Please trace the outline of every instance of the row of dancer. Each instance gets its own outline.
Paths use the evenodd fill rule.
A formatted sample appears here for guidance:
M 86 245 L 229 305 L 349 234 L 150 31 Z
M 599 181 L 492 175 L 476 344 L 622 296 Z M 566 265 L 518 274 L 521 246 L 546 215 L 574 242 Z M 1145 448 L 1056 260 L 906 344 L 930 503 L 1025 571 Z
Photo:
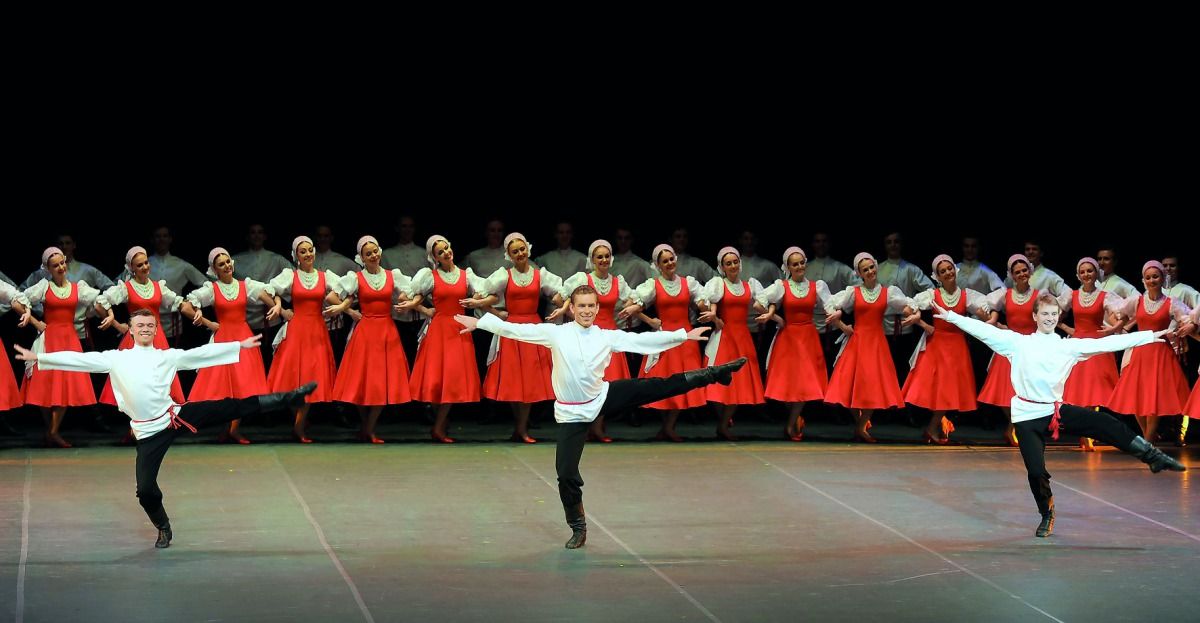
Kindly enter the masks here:
M 868 442 L 871 411 L 909 403 L 935 411 L 925 438 L 944 444 L 950 428 L 943 412 L 974 410 L 974 381 L 963 361 L 965 342 L 952 328 L 926 324 L 915 312 L 934 302 L 971 311 L 995 322 L 1001 309 L 1022 332 L 1023 309 L 1037 292 L 1028 285 L 1034 269 L 1031 261 L 1016 255 L 1008 264 L 1013 287 L 984 295 L 957 287 L 955 263 L 946 255 L 932 263 L 941 286 L 908 299 L 897 288 L 878 285 L 878 263 L 866 253 L 854 259 L 862 284 L 831 294 L 823 282 L 806 280 L 807 257 L 798 247 L 787 250 L 782 268 L 789 275 L 764 288 L 754 279 L 740 279 L 740 253 L 730 246 L 718 252 L 718 277 L 704 285 L 676 274 L 677 257 L 667 244 L 654 249 L 654 277 L 634 289 L 610 273 L 612 246 L 599 240 L 589 248 L 590 271 L 567 278 L 566 288 L 587 282 L 602 292 L 602 324 L 636 315 L 657 329 L 689 326 L 688 309 L 692 305 L 718 328 L 705 352 L 711 365 L 754 354 L 755 345 L 744 328 L 753 308 L 758 322 L 778 321 L 784 326 L 771 349 L 765 389 L 754 366 L 738 373 L 735 384 L 649 406 L 666 412 L 660 437 L 677 440 L 673 425 L 679 410 L 711 402 L 719 404 L 718 435 L 732 439 L 728 427 L 737 404 L 761 404 L 765 397 L 789 403 L 789 438 L 801 438 L 803 403 L 821 399 L 857 410 L 855 437 Z M 483 279 L 455 267 L 448 241 L 435 235 L 426 244 L 429 267 L 410 280 L 398 271 L 380 270 L 380 245 L 368 236 L 357 245 L 364 270 L 341 277 L 313 269 L 314 245 L 304 236 L 292 243 L 296 269 L 286 269 L 268 284 L 233 278 L 233 259 L 222 249 L 214 249 L 208 261 L 215 281 L 183 300 L 158 282 L 149 281 L 146 250 L 136 247 L 125 258 L 133 278 L 98 295 L 84 281 L 74 296 L 76 314 L 92 305 L 105 319 L 101 326 L 116 324 L 110 307 L 122 303 L 155 311 L 176 306 L 214 331 L 216 341 L 235 341 L 251 334 L 244 320 L 247 299 L 261 298 L 270 318 L 280 314 L 290 321 L 270 373 L 265 380 L 261 362 L 244 361 L 239 369 L 206 371 L 188 398 L 243 397 L 294 386 L 306 379 L 326 382 L 309 401 L 343 400 L 364 408 L 363 440 L 377 441 L 373 427 L 383 406 L 415 399 L 432 403 L 438 411 L 432 437 L 447 442 L 445 427 L 450 404 L 478 401 L 478 374 L 471 378 L 473 351 L 462 338 L 451 338 L 438 321 L 437 290 L 461 297 L 443 297 L 442 317 L 458 308 L 490 309 L 503 298 L 510 317 L 519 322 L 540 322 L 536 307 L 542 295 L 562 296 L 557 277 L 544 268 L 531 270 L 528 241 L 514 233 L 503 244 L 514 267 Z M 482 396 L 515 404 L 517 440 L 530 441 L 526 430 L 529 405 L 549 398 L 550 361 L 543 349 L 495 341 Z M 888 361 L 883 318 L 890 313 L 922 327 L 925 337 L 914 354 L 913 372 L 901 388 Z M 428 330 L 436 337 L 411 374 L 389 318 L 392 311 L 419 309 L 433 317 Z M 849 338 L 830 382 L 826 380 L 819 346 L 810 329 L 819 307 Z M 348 349 L 350 365 L 336 371 L 322 317 L 350 311 L 358 320 Z M 1140 389 L 1153 384 L 1135 374 L 1113 409 L 1142 416 L 1145 428 L 1163 411 L 1154 395 L 1145 400 Z M 88 403 L 88 389 L 78 381 L 66 384 L 67 403 L 49 405 L 37 391 L 33 403 L 47 408 L 51 441 L 63 445 L 57 426 L 65 406 Z M 679 348 L 662 364 L 649 357 L 639 376 L 665 375 L 699 366 L 696 349 Z M 72 307 L 61 295 L 61 250 L 48 249 L 54 279 L 42 281 L 25 294 L 40 304 L 53 289 L 55 308 Z M 999 359 L 978 400 L 1004 407 L 1012 397 Z M 1096 283 L 1087 281 L 1087 270 L 1099 271 L 1098 262 L 1079 262 L 1084 286 L 1075 300 L 1085 336 Z M 1159 311 L 1161 297 L 1151 289 L 1164 270 L 1147 264 L 1149 302 L 1140 307 Z M 1125 307 L 1124 316 L 1137 323 L 1137 300 L 1127 304 L 1112 296 L 1096 309 Z M 608 372 L 613 380 L 629 376 L 623 357 L 614 357 Z M 295 436 L 303 443 L 306 407 L 296 413 Z M 1165 314 L 1179 320 L 1187 308 L 1176 300 Z M 214 307 L 218 322 L 207 321 L 197 309 Z M 465 379 L 448 390 L 440 380 L 446 375 Z M 49 349 L 59 349 L 68 342 L 56 331 Z M 433 294 L 433 310 L 418 305 L 422 297 Z M 841 314 L 856 312 L 854 326 L 841 322 Z M 292 299 L 292 309 L 282 311 L 279 296 Z M 352 295 L 357 295 L 361 311 L 348 310 Z M 602 422 L 596 422 L 592 434 L 603 439 Z M 658 318 L 644 316 L 644 308 L 655 306 Z M 1134 372 L 1155 367 L 1135 361 Z

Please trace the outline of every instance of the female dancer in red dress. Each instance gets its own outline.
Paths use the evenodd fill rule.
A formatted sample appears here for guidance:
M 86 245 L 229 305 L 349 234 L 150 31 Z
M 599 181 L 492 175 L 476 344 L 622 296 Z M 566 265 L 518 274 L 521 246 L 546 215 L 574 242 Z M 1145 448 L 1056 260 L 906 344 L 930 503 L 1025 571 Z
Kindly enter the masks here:
M 637 287 L 632 296 L 634 303 L 622 310 L 619 316 L 620 321 L 637 314 L 652 330 L 670 330 L 683 329 L 688 332 L 693 328 L 689 319 L 689 307 L 694 304 L 701 312 L 699 319 L 703 322 L 715 320 L 715 313 L 711 311 L 703 286 L 693 277 L 682 278 L 676 274 L 677 258 L 670 245 L 660 244 L 654 250 L 651 257 L 653 277 Z M 701 367 L 699 349 L 691 344 L 684 344 L 660 354 L 647 356 L 638 378 L 664 378 Z M 655 439 L 677 442 L 683 441 L 674 431 L 680 410 L 706 405 L 706 392 L 700 388 L 673 397 L 645 405 L 645 408 L 664 411 L 662 427 Z M 641 311 L 651 306 L 655 306 L 658 318 L 646 317 Z
M 349 273 L 342 278 L 340 290 L 346 298 L 356 294 L 359 304 L 359 318 L 354 325 L 341 362 L 332 399 L 357 405 L 362 421 L 361 440 L 373 443 L 383 443 L 373 432 L 384 406 L 408 403 L 411 399 L 408 362 L 396 327 L 391 318 L 391 311 L 406 312 L 414 306 L 406 294 L 411 282 L 399 269 L 384 270 L 380 266 L 383 251 L 373 236 L 363 236 L 358 240 L 356 260 L 364 270 Z
M 533 403 L 555 400 L 551 382 L 552 358 L 548 347 L 493 336 L 482 393 L 488 399 L 510 403 L 514 414 L 515 428 L 510 440 L 517 442 L 536 443 L 528 434 L 529 415 Z M 500 268 L 487 278 L 485 288 L 488 293 L 499 298 L 506 309 L 506 320 L 515 323 L 541 323 L 542 319 L 538 312 L 541 296 L 552 297 L 555 309 L 548 320 L 553 320 L 562 315 L 562 280 L 544 267 L 534 270 L 529 261 L 531 246 L 521 233 L 513 232 L 505 237 L 503 245 L 507 261 L 514 265 L 510 268 Z
M 1135 416 L 1145 438 L 1151 442 L 1155 440 L 1159 416 L 1182 414 L 1188 401 L 1187 382 L 1173 349 L 1166 343 L 1156 343 L 1131 350 L 1128 361 L 1111 396 L 1105 405 L 1111 411 Z M 1139 330 L 1159 331 L 1168 328 L 1173 320 L 1185 325 L 1191 311 L 1181 302 L 1165 295 L 1162 291 L 1163 278 L 1165 271 L 1161 263 L 1151 260 L 1142 267 L 1142 274 L 1145 290 L 1143 295 L 1126 299 L 1121 317 L 1130 319 L 1124 327 L 1128 330 L 1136 324 Z
M 11 307 L 22 316 L 17 326 L 25 327 L 32 319 L 29 310 L 28 302 L 23 294 L 7 282 L 0 280 L 0 303 Z M 0 411 L 7 411 L 18 408 L 24 404 L 10 366 L 8 372 L 0 368 Z M 16 434 L 14 430 L 0 419 L 0 431 L 5 431 L 5 434 Z M 0 341 L 0 351 L 7 352 L 1 339 Z
M 910 362 L 910 372 L 902 388 L 904 402 L 933 411 L 924 435 L 925 442 L 942 445 L 947 444 L 955 426 L 945 417 L 947 411 L 970 412 L 977 408 L 975 393 L 976 386 L 965 335 L 962 330 L 936 317 L 931 325 L 921 320 L 919 313 L 911 317 L 924 331 Z M 982 293 L 957 286 L 957 267 L 950 256 L 943 254 L 933 259 L 933 277 L 940 283 L 939 287 L 919 293 L 913 298 L 913 307 L 918 310 L 932 309 L 932 303 L 961 315 L 990 316 L 990 310 Z
M 901 407 L 903 402 L 895 369 L 883 330 L 883 317 L 887 312 L 913 314 L 908 300 L 899 288 L 881 286 L 877 279 L 877 262 L 871 254 L 863 252 L 856 255 L 853 266 L 864 283 L 858 286 L 849 286 L 841 292 L 833 294 L 825 306 L 828 320 L 848 337 L 838 357 L 826 393 L 825 402 L 842 405 L 857 411 L 854 438 L 865 443 L 877 442 L 868 432 L 871 417 L 875 409 Z M 842 312 L 853 312 L 856 324 L 850 326 L 841 321 Z
M 212 343 L 240 342 L 254 335 L 246 321 L 246 306 L 249 299 L 256 298 L 262 301 L 267 308 L 266 319 L 273 320 L 280 315 L 281 310 L 269 285 L 252 279 L 234 280 L 234 262 L 226 249 L 217 246 L 208 253 L 208 274 L 216 280 L 189 293 L 181 307 L 182 315 L 191 318 L 195 324 L 201 324 L 213 332 Z M 188 397 L 190 402 L 232 398 L 241 399 L 269 393 L 261 350 L 256 348 L 242 350 L 238 363 L 203 368 L 199 370 Z M 240 419 L 231 421 L 221 435 L 222 440 L 229 439 L 244 444 L 250 442 L 239 433 Z M 205 307 L 213 307 L 216 322 L 203 317 L 201 310 Z
M 603 329 L 617 330 L 616 316 L 618 311 L 624 308 L 632 296 L 632 290 L 623 276 L 615 276 L 610 274 L 612 263 L 612 245 L 606 240 L 600 239 L 592 242 L 589 248 L 584 272 L 577 273 L 564 280 L 563 292 L 568 295 L 581 285 L 589 285 L 598 291 L 599 309 L 593 324 Z M 605 372 L 604 380 L 609 382 L 631 378 L 628 362 L 624 353 L 614 351 Z M 600 415 L 591 423 L 587 436 L 588 441 L 612 442 L 612 438 L 606 435 L 604 429 L 604 416 Z M 563 304 L 564 309 L 569 308 L 569 300 Z
M 118 350 L 133 348 L 134 341 L 127 324 L 116 322 L 112 306 L 125 303 L 129 312 L 145 308 L 152 313 L 158 326 L 162 326 L 160 310 L 164 309 L 170 314 L 178 311 L 184 299 L 169 289 L 164 281 L 155 282 L 149 278 L 150 264 L 146 250 L 138 245 L 128 249 L 125 257 L 127 269 L 133 277 L 127 281 L 120 281 L 98 297 L 95 304 L 97 316 L 104 318 L 99 325 L 102 330 L 113 326 L 124 336 L 118 346 Z M 116 400 L 110 380 L 106 381 L 99 402 L 116 406 Z M 184 395 L 177 376 L 171 386 L 171 397 L 178 405 L 185 402 Z M 164 331 L 155 333 L 154 348 L 161 350 L 170 349 Z
M 788 403 L 789 415 L 784 436 L 797 443 L 802 440 L 804 424 L 802 412 L 806 402 L 823 399 L 828 385 L 828 377 L 820 339 L 813 322 L 814 309 L 822 309 L 831 296 L 825 281 L 810 281 L 805 278 L 807 267 L 807 257 L 799 247 L 793 246 L 784 251 L 782 268 L 788 276 L 769 285 L 756 297 L 757 308 L 764 313 L 755 319 L 761 323 L 782 316 L 782 327 L 775 335 L 767 358 L 767 378 L 764 397 Z
M 484 282 L 470 269 L 459 269 L 454 263 L 454 254 L 449 241 L 440 235 L 433 235 L 426 242 L 426 256 L 431 268 L 423 268 L 413 276 L 411 288 L 413 296 L 432 297 L 433 303 L 432 317 L 422 328 L 410 381 L 412 400 L 431 403 L 437 415 L 430 435 L 435 442 L 453 443 L 446 430 L 449 411 L 453 404 L 478 402 L 480 398 L 480 382 L 472 339 L 453 318 L 457 314 L 464 314 L 466 309 L 479 309 L 488 304 L 490 298 L 474 298 L 476 294 L 484 292 Z
M 298 236 L 292 242 L 292 258 L 296 265 L 296 269 L 286 268 L 269 283 L 277 302 L 282 298 L 290 298 L 293 309 L 280 312 L 286 323 L 276 336 L 277 346 L 267 378 L 268 389 L 272 392 L 284 391 L 312 382 L 317 382 L 317 389 L 305 397 L 304 405 L 296 409 L 293 434 L 298 441 L 305 443 L 306 416 L 312 404 L 331 401 L 336 372 L 333 351 L 324 317 L 342 313 L 349 307 L 349 301 L 343 301 L 338 293 L 339 277 L 331 271 L 314 270 L 315 246 L 308 236 Z
M 748 328 L 749 313 L 755 299 L 762 291 L 762 285 L 754 278 L 744 281 L 740 279 L 741 260 L 739 251 L 732 247 L 724 247 L 718 252 L 717 275 L 706 286 L 706 295 L 711 305 L 717 308 L 716 332 L 711 336 L 705 349 L 709 367 L 743 358 L 754 363 L 758 361 L 756 349 Z M 757 365 L 748 365 L 735 372 L 731 385 L 713 384 L 706 387 L 706 399 L 719 405 L 717 437 L 731 441 L 737 439 L 728 431 L 738 404 L 764 404 L 763 385 Z
M 1098 262 L 1089 256 L 1077 261 L 1077 275 L 1082 287 L 1072 292 L 1069 307 L 1063 311 L 1070 311 L 1074 319 L 1074 327 L 1062 323 L 1058 327 L 1071 336 L 1077 338 L 1092 338 L 1103 337 L 1120 330 L 1120 322 L 1115 321 L 1116 316 L 1124 306 L 1124 300 L 1114 293 L 1101 290 L 1096 284 L 1104 277 Z M 1091 357 L 1075 365 L 1065 385 L 1063 400 L 1069 404 L 1096 409 L 1105 403 L 1112 394 L 1118 380 L 1116 360 L 1112 353 L 1103 353 Z M 1080 437 L 1080 446 L 1085 451 L 1095 451 L 1091 438 Z M 1111 324 L 1104 321 L 1110 316 L 1115 320 Z
M 82 280 L 72 284 L 66 279 L 67 265 L 66 257 L 58 247 L 49 247 L 42 253 L 42 265 L 51 275 L 50 280 L 44 279 L 25 290 L 24 295 L 31 305 L 43 304 L 44 322 L 33 317 L 30 321 L 40 334 L 32 347 L 33 352 L 83 351 L 74 326 L 76 315 L 91 315 L 100 292 Z M 60 425 L 68 407 L 96 404 L 95 393 L 88 373 L 53 370 L 39 370 L 36 364 L 27 366 L 21 388 L 23 403 L 39 406 L 46 425 L 46 446 L 71 447 L 59 434 Z

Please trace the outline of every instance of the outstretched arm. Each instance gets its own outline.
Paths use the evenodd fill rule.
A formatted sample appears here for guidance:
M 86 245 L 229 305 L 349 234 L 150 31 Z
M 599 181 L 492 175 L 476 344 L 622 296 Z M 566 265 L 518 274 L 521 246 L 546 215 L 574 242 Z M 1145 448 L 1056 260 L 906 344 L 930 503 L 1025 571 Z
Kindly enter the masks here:
M 455 319 L 465 327 L 463 333 L 478 328 L 500 336 L 524 342 L 547 346 L 552 346 L 552 333 L 558 325 L 523 323 L 512 323 L 501 320 L 491 312 L 478 319 L 462 315 L 456 315 Z
M 65 371 L 105 373 L 110 371 L 110 365 L 108 359 L 100 352 L 80 352 L 62 351 L 50 353 L 37 353 L 14 344 L 18 360 L 36 362 L 42 370 L 60 370 Z
M 1014 351 L 1018 334 L 1011 331 L 999 329 L 987 323 L 975 319 L 962 316 L 956 313 L 942 308 L 935 303 L 930 303 L 935 312 L 934 317 L 945 320 L 980 340 L 1001 356 L 1010 357 Z
M 186 350 L 173 349 L 166 352 L 174 355 L 176 368 L 182 370 L 192 370 L 207 367 L 237 363 L 240 358 L 240 349 L 255 347 L 262 336 L 255 335 L 240 342 L 214 343 Z
M 614 351 L 631 352 L 648 355 L 662 352 L 690 340 L 699 341 L 708 340 L 704 333 L 711 329 L 707 327 L 698 327 L 687 333 L 682 329 L 671 331 L 662 331 L 639 333 L 630 333 L 618 330 L 607 331 L 610 341 L 610 346 Z

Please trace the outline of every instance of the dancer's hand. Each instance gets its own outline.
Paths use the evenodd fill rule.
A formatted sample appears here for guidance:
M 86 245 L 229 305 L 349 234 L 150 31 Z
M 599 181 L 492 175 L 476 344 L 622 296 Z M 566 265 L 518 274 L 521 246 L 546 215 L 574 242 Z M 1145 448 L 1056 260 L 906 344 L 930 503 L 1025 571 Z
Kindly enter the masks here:
M 901 325 L 905 327 L 911 326 L 916 323 L 920 321 L 921 317 L 920 313 L 916 312 L 908 316 L 903 317 Z
M 618 320 L 625 320 L 643 311 L 643 306 L 636 304 L 632 304 L 622 309 L 618 314 Z
M 644 322 L 654 331 L 661 330 L 662 322 L 659 318 L 650 318 Z
M 931 302 L 932 308 L 935 312 L 933 316 L 935 318 L 944 320 L 948 318 L 950 312 L 940 306 L 935 302 Z
M 393 306 L 394 311 L 402 313 L 409 311 L 415 308 L 420 302 L 413 300 L 405 300 Z
M 704 334 L 711 329 L 709 327 L 696 327 L 687 333 L 687 339 L 691 341 L 707 341 L 709 338 Z
M 14 343 L 14 348 L 17 354 L 16 358 L 21 361 L 29 361 L 36 362 L 38 358 L 38 355 L 32 351 Z
M 354 321 L 357 322 L 361 320 L 362 316 L 361 312 L 359 310 L 351 309 L 347 309 L 345 313 L 348 316 Z
M 256 334 L 252 336 L 241 341 L 240 345 L 242 349 L 247 349 L 258 348 L 261 342 L 262 336 L 261 334 Z
M 1154 341 L 1156 343 L 1164 343 L 1168 341 L 1163 337 L 1173 332 L 1171 329 L 1164 329 L 1153 333 Z
M 460 334 L 468 333 L 475 330 L 478 324 L 478 319 L 473 317 L 460 314 L 455 314 L 454 319 L 464 327 L 466 327 L 460 331 Z
M 31 320 L 33 319 L 31 310 L 27 308 L 25 312 L 21 316 L 18 327 L 24 327 L 30 324 Z
M 826 324 L 836 326 L 836 323 L 841 319 L 843 315 L 843 311 L 839 309 L 834 312 L 826 316 Z
M 103 330 L 107 329 L 115 324 L 115 316 L 110 309 L 109 313 L 98 325 L 99 329 Z
M 755 322 L 760 325 L 763 325 L 770 321 L 775 314 L 769 312 L 755 316 Z
M 196 309 L 196 313 L 193 317 L 193 326 L 201 326 L 203 323 L 203 318 L 202 313 L 200 309 Z
M 558 307 L 546 317 L 546 322 L 553 322 L 558 318 L 564 315 L 566 308 L 564 307 Z
M 265 315 L 266 320 L 272 321 L 279 317 L 282 311 L 281 304 L 277 303 L 270 307 Z M 196 316 L 199 317 L 199 311 Z
M 698 315 L 698 321 L 704 323 L 714 322 L 717 318 L 717 315 L 715 311 L 711 309 L 703 312 Z

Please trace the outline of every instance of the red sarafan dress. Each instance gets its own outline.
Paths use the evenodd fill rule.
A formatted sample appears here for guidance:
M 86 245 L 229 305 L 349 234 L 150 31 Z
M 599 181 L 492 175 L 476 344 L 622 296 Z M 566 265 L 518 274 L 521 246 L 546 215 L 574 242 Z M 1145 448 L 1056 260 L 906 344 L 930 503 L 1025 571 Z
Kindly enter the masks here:
M 617 330 L 616 315 L 616 306 L 620 300 L 620 277 L 610 275 L 610 285 L 607 293 L 599 295 L 599 308 L 593 324 L 603 329 Z M 604 380 L 609 382 L 631 378 L 626 357 L 623 352 L 613 351 L 609 364 L 605 371 Z M 587 274 L 587 284 L 599 291 L 591 274 Z
M 990 364 L 988 375 L 978 397 L 978 402 L 1003 407 L 1011 407 L 1011 401 L 1015 394 L 1011 381 L 1011 363 L 1007 358 L 993 354 Z M 1005 322 L 1009 329 L 1023 335 L 1032 335 L 1037 329 L 1033 314 L 1033 310 L 1039 295 L 1039 291 L 1031 288 L 1029 300 L 1022 304 L 1016 303 L 1013 298 L 1014 289 L 1008 289 L 1004 296 L 1005 308 Z
M 432 271 L 432 294 L 435 312 L 420 343 L 413 366 L 410 382 L 412 399 L 436 404 L 478 402 L 480 398 L 480 380 L 476 363 L 474 346 L 470 334 L 461 333 L 462 326 L 454 319 L 454 315 L 467 313 L 458 301 L 469 296 L 468 271 L 456 268 L 458 277 L 455 283 L 447 283 L 437 269 Z
M 242 349 L 237 363 L 199 369 L 188 399 L 194 402 L 229 398 L 245 398 L 268 393 L 266 374 L 261 352 L 259 348 Z M 248 288 L 245 280 L 239 280 L 237 297 L 231 300 L 227 299 L 216 282 L 209 284 L 213 298 L 212 304 L 219 327 L 212 339 L 217 343 L 240 342 L 252 336 L 252 332 L 246 320 L 246 308 L 248 297 Z
M 23 402 L 15 377 L 11 372 L 11 364 L 8 371 L 0 367 L 0 411 L 10 410 L 22 406 Z M 17 290 L 4 282 L 0 282 L 0 300 L 5 303 L 11 303 L 12 298 L 18 295 Z M 9 352 L 1 339 L 0 348 L 5 353 Z
M 27 370 L 21 388 L 23 403 L 44 407 L 67 407 L 96 404 L 96 396 L 88 373 L 56 370 L 40 370 L 36 364 Z M 59 298 L 52 286 L 47 287 L 42 301 L 46 328 L 42 336 L 44 352 L 83 352 L 74 325 L 75 312 L 80 302 L 80 283 L 71 283 L 71 293 L 65 298 Z M 27 296 L 34 290 L 35 286 L 26 291 Z M 36 304 L 34 298 L 30 297 L 31 304 Z M 95 293 L 90 297 L 94 301 Z
M 1184 414 L 1191 418 L 1200 419 L 1200 382 L 1197 382 L 1193 388 L 1189 399 L 1185 406 Z
M 359 271 L 356 276 L 361 319 L 355 324 L 340 365 L 333 394 L 334 400 L 365 406 L 400 404 L 411 401 L 408 363 L 395 325 L 391 318 L 391 311 L 397 288 L 392 270 L 386 270 L 384 285 L 378 291 L 371 287 L 366 280 L 364 271 Z
M 318 383 L 316 390 L 304 398 L 307 403 L 326 402 L 331 400 L 336 373 L 333 352 L 323 315 L 328 290 L 326 273 L 319 270 L 316 282 L 310 290 L 300 282 L 299 270 L 293 270 L 291 293 L 293 317 L 286 325 L 286 334 L 275 352 L 267 380 L 268 389 L 272 392 L 290 391 L 304 384 L 314 381 Z M 278 293 L 279 285 L 273 282 Z
M 725 290 L 718 304 L 717 313 L 724 323 L 717 340 L 716 350 L 707 365 L 719 365 L 745 356 L 749 362 L 733 374 L 733 380 L 728 386 L 717 383 L 705 387 L 707 400 L 721 404 L 761 404 L 765 402 L 755 346 L 748 328 L 749 309 L 752 302 L 751 287 L 749 281 L 741 281 L 742 294 L 734 294 L 724 278 L 720 278 L 720 285 Z
M 495 360 L 489 363 L 483 389 L 483 396 L 498 401 L 529 403 L 555 399 L 551 382 L 552 366 L 552 356 L 550 350 L 544 346 L 498 337 L 499 342 Z M 542 321 L 538 311 L 541 294 L 541 269 L 532 269 L 533 275 L 530 283 L 523 287 L 516 284 L 512 276 L 513 269 L 508 269 L 508 279 L 504 296 L 509 322 L 536 324 Z
M 934 411 L 974 411 L 977 407 L 975 393 L 975 381 L 965 334 L 961 329 L 939 318 L 933 318 L 934 332 L 926 337 L 925 349 L 917 354 L 916 363 L 909 374 L 902 389 L 904 402 Z M 956 304 L 952 306 L 947 304 L 941 288 L 935 288 L 933 292 L 934 302 L 939 306 L 962 315 L 968 315 L 968 289 L 958 288 L 959 296 Z
M 654 277 L 655 299 L 653 305 L 656 309 L 663 331 L 682 329 L 689 331 L 693 328 L 689 320 L 689 309 L 692 299 L 688 278 L 677 277 L 680 281 L 680 291 L 674 296 L 669 295 L 664 289 L 660 279 Z M 679 373 L 700 368 L 701 362 L 699 348 L 690 341 L 660 353 L 655 364 L 647 371 L 644 367 L 638 375 L 642 378 L 663 378 Z M 688 392 L 645 405 L 645 408 L 661 410 L 686 409 L 706 405 L 706 396 L 704 388 L 698 388 Z
M 1069 376 L 1064 389 L 1063 401 L 1068 404 L 1079 406 L 1092 407 L 1104 404 L 1112 394 L 1118 381 L 1118 372 L 1114 353 L 1102 353 L 1091 357 L 1075 365 Z M 1074 338 L 1095 338 L 1100 337 L 1107 306 L 1110 302 L 1110 293 L 1101 290 L 1090 306 L 1084 306 L 1080 299 L 1081 290 L 1075 290 L 1072 294 L 1072 315 L 1074 319 Z
M 777 310 L 781 312 L 785 324 L 776 334 L 768 357 L 766 386 L 764 396 L 773 400 L 788 402 L 801 402 L 824 399 L 828 384 L 826 365 L 818 334 L 813 323 L 813 311 L 819 303 L 817 293 L 817 282 L 809 282 L 808 291 L 802 296 L 796 296 L 789 284 L 781 280 L 782 294 Z
M 854 286 L 854 331 L 837 361 L 826 392 L 825 402 L 839 404 L 852 409 L 881 409 L 903 406 L 903 401 L 897 376 L 883 329 L 883 319 L 888 307 L 888 286 L 881 286 L 877 300 L 868 303 L 863 296 L 861 287 Z
M 124 287 L 127 295 L 126 307 L 130 313 L 143 309 L 149 310 L 155 318 L 158 328 L 154 336 L 153 347 L 160 350 L 166 350 L 170 348 L 162 328 L 160 312 L 163 301 L 163 293 L 161 285 L 158 281 L 151 281 L 155 290 L 150 298 L 143 298 L 135 289 L 131 281 L 126 281 L 114 287 Z M 116 400 L 111 385 L 111 380 L 106 380 L 99 402 L 116 406 Z M 171 397 L 174 402 L 182 405 L 185 401 L 184 396 L 177 374 L 171 385 Z M 117 350 L 131 349 L 134 345 L 134 340 L 131 332 L 127 332 L 118 345 Z
M 1177 357 L 1167 342 L 1144 345 L 1132 348 L 1128 365 L 1124 368 L 1115 388 L 1105 406 L 1116 413 L 1139 416 L 1152 416 L 1175 415 L 1183 413 L 1189 399 L 1187 383 Z M 1144 294 L 1136 299 L 1136 323 L 1139 330 L 1160 331 L 1170 326 L 1173 301 L 1166 296 L 1154 314 L 1146 311 Z

